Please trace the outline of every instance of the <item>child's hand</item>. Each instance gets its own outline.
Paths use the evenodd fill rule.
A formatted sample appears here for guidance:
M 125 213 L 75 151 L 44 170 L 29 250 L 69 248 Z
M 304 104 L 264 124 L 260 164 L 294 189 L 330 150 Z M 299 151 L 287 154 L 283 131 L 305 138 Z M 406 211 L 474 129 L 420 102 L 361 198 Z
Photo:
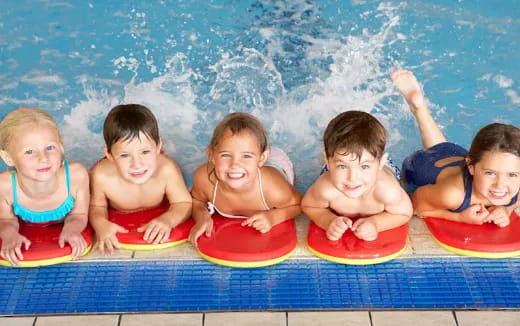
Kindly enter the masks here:
M 58 243 L 60 248 L 63 248 L 65 245 L 65 243 L 69 243 L 72 249 L 72 257 L 75 258 L 80 257 L 87 248 L 87 244 L 80 232 L 75 232 L 68 230 L 64 227 L 59 237 Z
M 508 210 L 503 206 L 492 206 L 488 208 L 489 215 L 484 219 L 484 223 L 493 223 L 500 227 L 505 227 L 509 225 L 510 223 L 510 214 Z
M 326 231 L 326 235 L 329 240 L 333 240 L 334 241 L 339 240 L 346 231 L 350 228 L 352 228 L 352 221 L 348 218 L 343 216 L 339 216 L 334 219 L 333 219 L 329 225 L 328 229 Z
M 272 227 L 272 223 L 268 215 L 264 212 L 260 212 L 254 214 L 246 219 L 240 224 L 243 226 L 248 226 L 253 228 L 262 233 L 267 233 Z
M 190 231 L 189 237 L 189 241 L 196 247 L 197 247 L 197 239 L 204 233 L 207 237 L 211 236 L 211 233 L 213 229 L 213 221 L 211 217 L 208 217 L 208 218 L 196 223 L 192 228 Z
M 352 227 L 352 229 L 355 235 L 360 239 L 367 241 L 373 241 L 377 239 L 378 233 L 377 227 L 375 223 L 369 218 L 361 218 L 357 220 L 356 220 Z
M 160 216 L 160 217 L 153 219 L 148 223 L 144 225 L 137 229 L 138 232 L 144 232 L 143 239 L 149 243 L 158 244 L 168 241 L 172 227 L 166 216 Z
M 116 233 L 128 233 L 128 230 L 119 225 L 106 220 L 102 230 L 96 230 L 97 243 L 96 246 L 101 254 L 105 254 L 105 246 L 109 253 L 109 254 L 113 254 L 115 248 L 119 249 L 120 245 L 116 236 Z
M 23 258 L 23 253 L 22 255 L 21 248 L 24 244 L 24 249 L 28 250 L 31 244 L 30 240 L 23 236 L 17 232 L 6 236 L 2 239 L 1 256 L 14 266 L 18 265 Z
M 474 204 L 469 207 L 463 211 L 461 213 L 460 217 L 460 221 L 465 223 L 472 224 L 480 224 L 484 223 L 485 220 L 489 214 L 488 210 L 486 209 L 484 205 L 480 204 Z

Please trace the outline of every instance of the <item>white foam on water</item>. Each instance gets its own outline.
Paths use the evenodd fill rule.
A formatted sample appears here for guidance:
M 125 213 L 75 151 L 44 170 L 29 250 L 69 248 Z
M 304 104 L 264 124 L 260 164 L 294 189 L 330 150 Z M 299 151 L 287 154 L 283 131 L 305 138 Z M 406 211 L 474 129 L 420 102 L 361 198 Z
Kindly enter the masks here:
M 399 124 L 409 112 L 406 106 L 401 104 L 402 100 L 388 100 L 389 96 L 397 95 L 389 76 L 390 68 L 381 63 L 388 62 L 384 49 L 397 40 L 392 30 L 400 23 L 395 11 L 399 8 L 388 5 L 381 5 L 373 15 L 383 15 L 381 28 L 373 34 L 367 30 L 356 36 L 347 36 L 342 39 L 317 38 L 310 35 L 300 37 L 310 43 L 305 52 L 307 59 L 332 57 L 332 63 L 328 68 L 328 73 L 316 77 L 313 82 L 288 90 L 284 88 L 281 75 L 272 62 L 272 58 L 278 53 L 282 52 L 282 41 L 279 33 L 270 28 L 263 28 L 258 31 L 268 42 L 266 56 L 253 49 L 246 49 L 236 56 L 225 56 L 214 67 L 217 77 L 211 91 L 211 99 L 221 106 L 212 106 L 215 123 L 226 114 L 233 111 L 245 111 L 256 115 L 266 126 L 272 143 L 286 150 L 292 158 L 299 161 L 295 165 L 304 189 L 315 178 L 321 167 L 322 136 L 326 126 L 333 117 L 346 110 L 360 110 L 374 114 L 387 128 L 389 134 L 388 147 L 402 139 L 399 129 Z M 389 101 L 395 104 L 388 108 L 383 103 Z
M 64 140 L 66 155 L 89 166 L 103 155 L 104 142 L 102 136 L 102 125 L 106 116 L 111 108 L 119 104 L 126 104 L 133 103 L 145 105 L 152 111 L 158 120 L 165 152 L 171 155 L 175 156 L 178 143 L 182 149 L 191 151 L 189 155 L 182 155 L 182 167 L 188 173 L 192 173 L 204 155 L 203 150 L 194 150 L 193 128 L 197 118 L 197 110 L 193 103 L 196 98 L 192 89 L 190 79 L 192 72 L 185 67 L 183 55 L 177 55 L 168 60 L 164 74 L 147 82 L 136 83 L 134 78 L 125 85 L 120 85 L 120 81 L 97 79 L 82 75 L 79 81 L 83 86 L 84 94 L 87 99 L 77 104 L 64 119 L 61 129 Z

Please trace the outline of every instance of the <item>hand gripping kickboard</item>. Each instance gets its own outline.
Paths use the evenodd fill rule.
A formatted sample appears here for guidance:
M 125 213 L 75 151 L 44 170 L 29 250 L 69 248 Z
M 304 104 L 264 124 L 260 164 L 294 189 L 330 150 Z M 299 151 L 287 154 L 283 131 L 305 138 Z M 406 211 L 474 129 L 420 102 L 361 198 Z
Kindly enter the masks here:
M 148 250 L 168 248 L 182 243 L 187 241 L 190 230 L 194 223 L 193 219 L 191 217 L 171 230 L 168 241 L 164 243 L 154 244 L 146 242 L 143 238 L 145 232 L 138 232 L 137 229 L 146 224 L 163 213 L 168 209 L 168 205 L 162 205 L 161 207 L 146 210 L 131 212 L 123 212 L 109 209 L 108 214 L 108 219 L 112 222 L 117 224 L 123 227 L 129 231 L 128 233 L 117 233 L 118 240 L 122 248 L 134 250 Z
M 510 224 L 502 228 L 494 224 L 488 223 L 480 225 L 470 224 L 431 217 L 424 218 L 427 227 L 438 244 L 445 249 L 460 255 L 470 256 L 484 258 L 506 258 L 520 255 L 520 218 L 514 211 L 510 218 Z
M 200 236 L 197 242 L 198 251 L 201 256 L 210 262 L 221 265 L 235 267 L 261 267 L 276 264 L 286 259 L 296 250 L 297 240 L 294 219 L 283 222 L 275 226 L 267 233 L 261 233 L 252 227 L 240 225 L 245 219 L 223 217 L 216 213 L 212 215 L 213 223 L 213 233 L 208 237 L 204 235 Z
M 58 240 L 63 228 L 63 223 L 55 224 L 46 226 L 42 226 L 20 222 L 19 233 L 27 238 L 31 241 L 31 245 L 28 250 L 22 249 L 24 259 L 20 263 L 17 267 L 34 267 L 58 264 L 72 260 L 72 249 L 67 242 L 63 248 L 59 248 Z M 88 226 L 82 231 L 82 235 L 88 245 L 82 255 L 88 254 L 92 246 L 92 237 L 93 233 L 91 228 Z M 0 265 L 8 266 L 12 266 L 9 262 L 0 257 Z M 0 246 L 2 241 L 0 239 Z
M 312 220 L 310 223 L 307 242 L 308 249 L 317 257 L 337 263 L 353 265 L 365 265 L 382 263 L 393 259 L 400 255 L 405 249 L 407 238 L 408 228 L 407 224 L 385 231 L 379 233 L 377 239 L 373 241 L 367 241 L 357 238 L 351 230 L 347 230 L 339 240 L 329 240 L 326 236 L 326 231 L 319 227 Z

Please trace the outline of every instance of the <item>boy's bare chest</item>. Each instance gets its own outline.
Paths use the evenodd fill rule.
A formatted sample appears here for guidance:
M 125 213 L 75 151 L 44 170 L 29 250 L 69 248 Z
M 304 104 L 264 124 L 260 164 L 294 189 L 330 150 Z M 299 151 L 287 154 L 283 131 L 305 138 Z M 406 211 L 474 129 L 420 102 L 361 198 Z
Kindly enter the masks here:
M 140 185 L 130 184 L 123 184 L 119 187 L 115 187 L 106 194 L 109 201 L 110 206 L 119 210 L 134 210 L 152 208 L 159 206 L 165 198 L 165 186 L 158 183 L 151 183 L 149 184 Z
M 380 213 L 384 210 L 384 205 L 373 198 L 357 198 L 353 199 L 343 196 L 337 198 L 331 202 L 330 208 L 340 215 L 350 217 L 360 217 L 369 216 Z

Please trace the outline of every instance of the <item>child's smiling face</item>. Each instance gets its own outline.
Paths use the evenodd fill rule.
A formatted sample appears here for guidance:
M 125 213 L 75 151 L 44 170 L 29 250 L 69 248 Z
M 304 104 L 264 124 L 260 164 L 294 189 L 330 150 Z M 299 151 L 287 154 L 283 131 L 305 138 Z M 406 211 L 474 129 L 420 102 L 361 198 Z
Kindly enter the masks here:
M 107 157 L 114 162 L 121 177 L 128 182 L 136 184 L 145 184 L 155 172 L 157 167 L 158 158 L 161 150 L 161 143 L 156 144 L 154 140 L 150 138 L 143 133 L 140 133 L 138 137 L 126 140 L 122 139 L 116 142 L 112 147 L 110 153 L 106 153 Z
M 469 165 L 468 168 L 473 178 L 473 188 L 479 195 L 485 197 L 492 205 L 499 206 L 508 205 L 512 199 L 520 191 L 520 157 L 510 153 L 503 152 L 487 151 L 483 155 L 479 162 L 474 165 Z
M 260 144 L 254 135 L 248 131 L 243 131 L 233 135 L 230 130 L 226 131 L 216 147 L 210 153 L 210 161 L 214 166 L 217 179 L 233 189 L 240 189 L 254 182 L 258 174 L 258 169 L 265 163 L 267 156 L 267 151 L 263 153 L 260 152 Z
M 353 199 L 358 198 L 369 191 L 374 187 L 377 180 L 378 173 L 384 164 L 383 159 L 377 159 L 364 149 L 360 158 L 355 154 L 351 153 L 343 155 L 336 152 L 333 157 L 326 158 L 326 163 L 330 174 L 330 178 L 335 187 L 347 197 Z
M 14 138 L 7 148 L 8 160 L 11 162 L 5 162 L 16 168 L 18 174 L 36 181 L 47 181 L 55 177 L 58 171 L 61 166 L 63 157 L 60 137 L 56 128 L 45 124 L 33 124 L 16 129 L 12 138 Z

